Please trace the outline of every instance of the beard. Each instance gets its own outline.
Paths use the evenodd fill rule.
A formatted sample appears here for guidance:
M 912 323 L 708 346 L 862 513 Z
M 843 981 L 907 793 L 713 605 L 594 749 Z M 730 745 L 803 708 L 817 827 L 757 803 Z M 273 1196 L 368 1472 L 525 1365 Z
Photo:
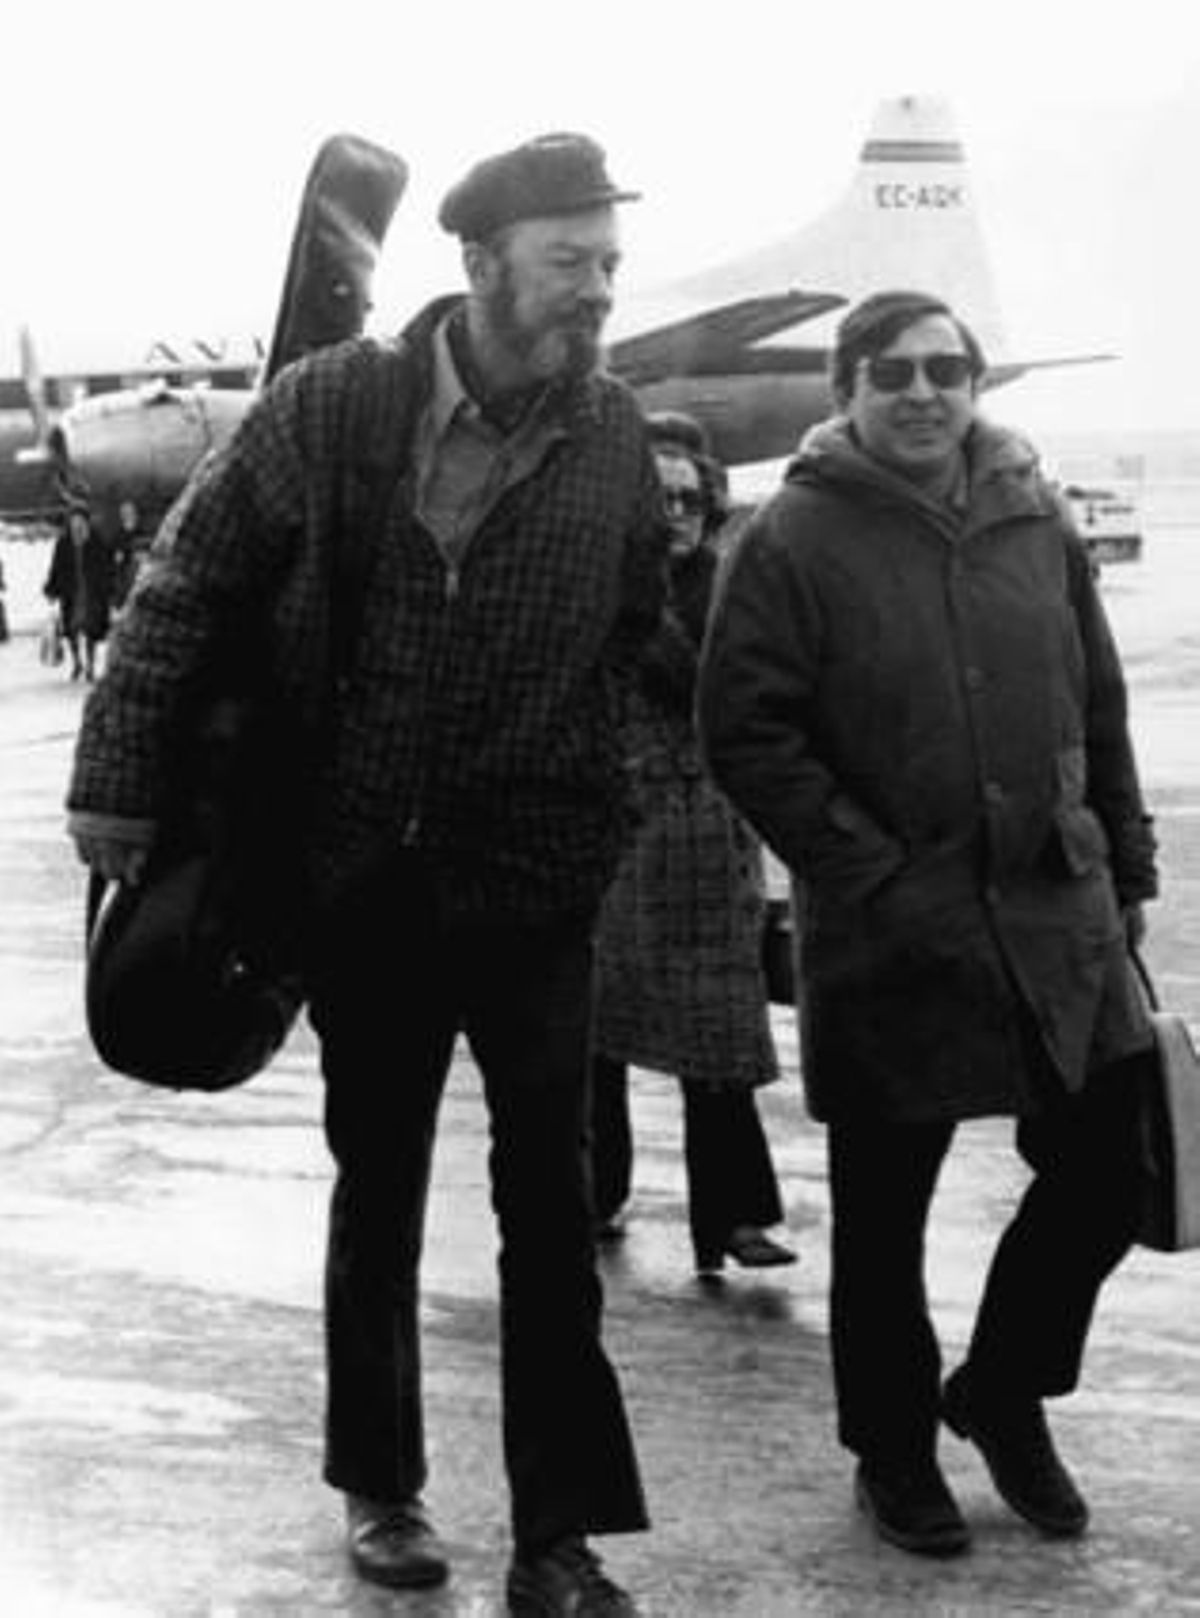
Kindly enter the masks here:
M 600 367 L 602 353 L 601 334 L 606 311 L 587 303 L 578 303 L 570 310 L 531 318 L 520 313 L 512 266 L 505 262 L 496 285 L 483 301 L 483 310 L 494 338 L 538 381 L 585 379 Z

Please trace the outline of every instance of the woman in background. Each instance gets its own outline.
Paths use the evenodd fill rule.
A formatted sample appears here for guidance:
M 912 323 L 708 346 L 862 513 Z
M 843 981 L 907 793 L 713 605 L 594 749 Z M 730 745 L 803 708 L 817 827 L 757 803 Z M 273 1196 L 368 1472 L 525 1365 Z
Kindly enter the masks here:
M 779 1189 L 754 1092 L 779 1076 L 761 960 L 764 892 L 761 847 L 702 768 L 693 718 L 696 667 L 717 562 L 712 540 L 727 512 L 724 471 L 706 453 L 701 428 L 690 418 L 673 414 L 649 419 L 672 535 L 669 600 L 661 631 L 646 653 L 628 717 L 627 736 L 642 821 L 605 902 L 598 935 L 593 1053 L 592 1164 L 598 1238 L 616 1237 L 631 1186 L 633 1149 L 627 1096 L 630 1065 L 673 1074 L 682 1087 L 690 1233 L 698 1273 L 715 1274 L 728 1256 L 744 1266 L 792 1263 L 796 1254 L 766 1233 L 784 1217 Z
M 93 523 L 85 506 L 73 503 L 68 509 L 64 526 L 56 540 L 43 594 L 57 604 L 62 634 L 70 652 L 70 679 L 95 680 L 97 647 L 107 638 L 111 624 L 113 601 L 113 578 L 112 555 L 108 545 Z

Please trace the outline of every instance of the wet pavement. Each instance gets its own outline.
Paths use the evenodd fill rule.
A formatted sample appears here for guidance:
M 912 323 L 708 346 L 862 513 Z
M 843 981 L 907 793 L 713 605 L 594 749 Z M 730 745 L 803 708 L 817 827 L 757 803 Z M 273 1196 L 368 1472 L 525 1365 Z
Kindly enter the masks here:
M 219 1099 L 156 1094 L 104 1071 L 88 1049 L 80 1008 L 82 878 L 61 832 L 61 794 L 82 692 L 37 662 L 33 638 L 0 647 L 0 1612 L 19 1618 L 300 1618 L 321 1613 L 451 1618 L 497 1614 L 508 1544 L 500 1462 L 492 1227 L 486 1199 L 484 1112 L 468 1054 L 460 1051 L 445 1104 L 429 1224 L 424 1315 L 432 1468 L 429 1502 L 453 1552 L 453 1580 L 441 1593 L 398 1596 L 357 1584 L 343 1560 L 338 1499 L 319 1481 L 321 1405 L 320 1261 L 328 1180 L 311 1037 L 301 1029 L 268 1074 Z M 689 1274 L 677 1092 L 671 1081 L 645 1074 L 636 1082 L 637 1191 L 627 1240 L 606 1252 L 607 1338 L 624 1380 L 655 1524 L 650 1534 L 608 1541 L 605 1561 L 656 1618 L 777 1618 L 793 1614 L 1200 1613 L 1200 1258 L 1136 1253 L 1105 1292 L 1082 1391 L 1055 1411 L 1056 1432 L 1093 1505 L 1094 1531 L 1078 1545 L 1041 1541 L 998 1502 L 973 1451 L 947 1438 L 943 1461 L 976 1533 L 969 1556 L 934 1564 L 878 1544 L 851 1508 L 849 1463 L 834 1440 L 825 1330 L 827 1212 L 821 1132 L 802 1113 L 790 1016 L 776 1013 L 787 1075 L 763 1100 L 800 1264 L 759 1278 L 741 1271 L 706 1287 Z M 1154 909 L 1149 954 L 1169 1003 L 1200 1024 L 1200 643 L 1183 627 L 1139 635 L 1136 598 L 1126 604 L 1138 721 L 1164 849 L 1168 896 Z M 1000 1122 L 964 1128 L 939 1190 L 928 1257 L 931 1298 L 949 1357 L 965 1342 L 989 1247 L 1022 1178 Z

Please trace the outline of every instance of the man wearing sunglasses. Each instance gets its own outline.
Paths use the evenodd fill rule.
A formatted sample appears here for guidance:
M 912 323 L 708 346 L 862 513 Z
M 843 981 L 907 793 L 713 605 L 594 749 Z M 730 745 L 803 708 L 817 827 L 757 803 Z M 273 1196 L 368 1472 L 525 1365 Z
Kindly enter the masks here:
M 730 562 L 710 627 L 698 693 L 708 763 L 729 797 L 791 870 L 801 923 L 799 961 L 803 1069 L 810 1111 L 827 1125 L 832 1227 L 830 1318 L 839 1439 L 857 1458 L 856 1497 L 880 1536 L 911 1551 L 944 1556 L 967 1549 L 970 1531 L 937 1463 L 939 1424 L 976 1444 L 1005 1502 L 1045 1536 L 1071 1539 L 1085 1532 L 1089 1508 L 1053 1447 L 1042 1401 L 1075 1388 L 1097 1293 L 1134 1240 L 1136 1184 L 1136 1077 L 1151 1037 L 1126 964 L 1126 937 L 1142 932 L 1140 903 L 1156 893 L 1154 842 L 1129 739 L 1122 671 L 1083 545 L 1025 441 L 977 415 L 985 359 L 970 329 L 937 297 L 900 291 L 867 298 L 843 319 L 831 361 L 837 415 L 806 438 L 779 491 L 754 518 Z M 1016 1144 L 1032 1176 L 996 1249 L 962 1361 L 946 1381 L 923 1283 L 924 1232 L 940 1169 L 960 1121 L 991 1116 L 1015 1118 Z

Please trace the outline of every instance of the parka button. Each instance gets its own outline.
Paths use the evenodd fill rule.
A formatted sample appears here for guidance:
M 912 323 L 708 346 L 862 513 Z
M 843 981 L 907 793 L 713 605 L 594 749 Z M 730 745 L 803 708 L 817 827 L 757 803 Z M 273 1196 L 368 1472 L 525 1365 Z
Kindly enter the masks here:
M 1005 796 L 1003 787 L 995 781 L 988 781 L 984 787 L 984 799 L 990 806 L 998 806 L 1003 803 Z
M 980 691 L 984 684 L 984 675 L 978 667 L 970 666 L 965 669 L 964 676 L 966 687 L 972 691 Z

